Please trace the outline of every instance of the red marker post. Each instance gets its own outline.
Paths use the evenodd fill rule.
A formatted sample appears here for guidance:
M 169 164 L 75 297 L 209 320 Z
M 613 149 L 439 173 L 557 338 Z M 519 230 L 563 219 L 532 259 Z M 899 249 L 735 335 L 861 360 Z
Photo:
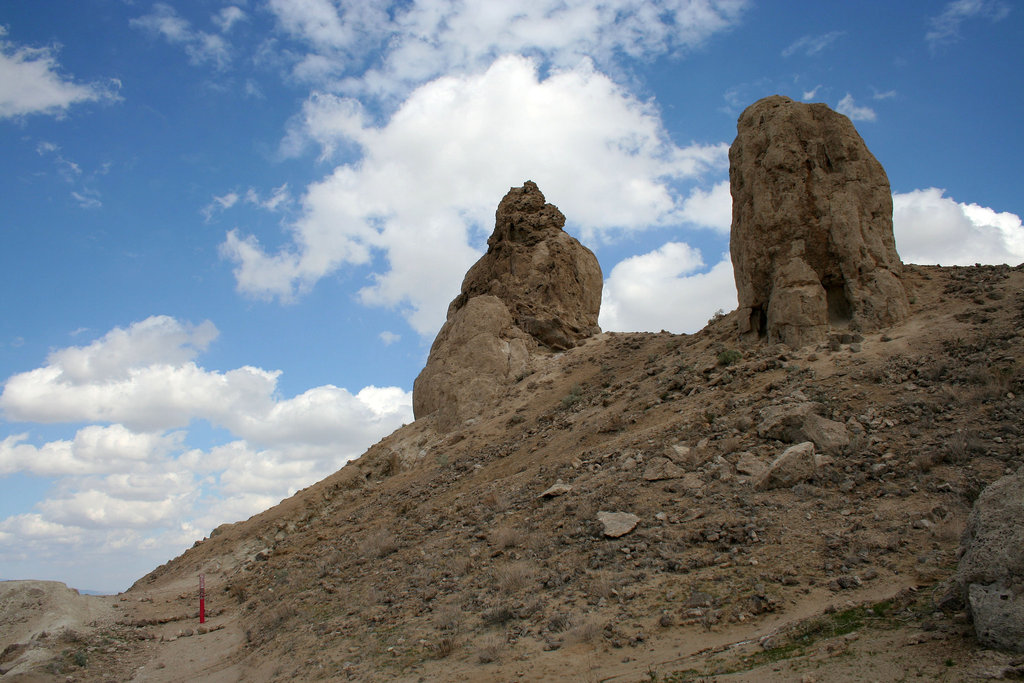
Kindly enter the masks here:
M 205 623 L 205 578 L 203 574 L 199 574 L 199 623 L 201 624 Z

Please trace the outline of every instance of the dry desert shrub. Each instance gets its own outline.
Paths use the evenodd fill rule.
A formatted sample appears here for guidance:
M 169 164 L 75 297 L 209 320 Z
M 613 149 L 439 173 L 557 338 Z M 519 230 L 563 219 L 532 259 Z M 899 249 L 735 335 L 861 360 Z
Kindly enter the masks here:
M 448 572 L 456 576 L 466 576 L 473 568 L 475 563 L 473 557 L 466 555 L 457 555 L 448 559 L 446 563 Z
M 435 626 L 441 631 L 451 633 L 458 633 L 464 620 L 464 612 L 455 605 L 447 605 L 437 610 L 435 617 Z
M 578 618 L 574 617 L 569 621 L 572 625 L 567 634 L 567 640 L 574 643 L 589 643 L 594 641 L 601 637 L 603 631 L 603 627 L 597 619 Z
M 553 633 L 558 633 L 567 629 L 570 625 L 571 620 L 569 615 L 564 613 L 557 613 L 550 618 L 547 624 L 547 629 Z
M 596 574 L 591 577 L 589 584 L 589 595 L 596 599 L 606 599 L 610 598 L 614 595 L 615 587 L 614 583 L 606 574 Z
M 438 659 L 442 659 L 450 656 L 457 646 L 457 642 L 453 636 L 444 636 L 430 646 L 430 649 L 433 656 Z
M 490 534 L 489 539 L 493 546 L 502 549 L 506 549 L 516 547 L 522 545 L 525 539 L 526 535 L 522 530 L 506 526 L 497 528 Z
M 507 594 L 515 594 L 524 590 L 536 579 L 536 571 L 529 563 L 520 561 L 507 564 L 497 567 L 494 572 L 495 585 L 500 592 Z
M 248 587 L 243 583 L 236 581 L 228 585 L 227 590 L 228 594 L 232 596 L 236 600 L 238 604 L 244 603 L 248 597 Z
M 510 608 L 504 605 L 501 605 L 484 612 L 481 616 L 483 623 L 488 626 L 502 625 L 514 619 L 515 615 Z
M 393 535 L 385 529 L 380 528 L 367 534 L 360 542 L 358 547 L 361 555 L 365 557 L 376 558 L 382 558 L 396 551 L 398 547 Z
M 502 657 L 507 649 L 507 644 L 504 638 L 496 636 L 488 639 L 483 643 L 477 652 L 477 659 L 480 664 L 487 664 L 500 661 Z

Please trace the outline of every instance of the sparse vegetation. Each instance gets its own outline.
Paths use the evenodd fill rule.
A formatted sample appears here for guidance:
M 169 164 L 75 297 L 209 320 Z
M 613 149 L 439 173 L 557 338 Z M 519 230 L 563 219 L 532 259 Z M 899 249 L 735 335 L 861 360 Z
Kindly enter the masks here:
M 500 549 L 507 549 L 519 546 L 523 544 L 526 538 L 526 534 L 521 530 L 510 526 L 503 526 L 494 530 L 489 537 L 491 544 Z
M 561 407 L 564 409 L 568 409 L 579 403 L 582 397 L 582 388 L 578 385 L 574 385 L 570 391 L 570 393 L 561 399 Z
M 495 585 L 500 592 L 507 594 L 515 594 L 527 588 L 536 579 L 536 571 L 530 563 L 519 561 L 501 565 L 494 570 Z
M 500 661 L 507 649 L 507 644 L 503 638 L 493 637 L 486 640 L 477 652 L 477 659 L 480 664 L 488 664 Z
M 396 551 L 398 546 L 392 533 L 386 529 L 380 528 L 366 534 L 359 544 L 359 551 L 363 556 L 371 558 L 382 558 Z
M 598 639 L 602 635 L 603 627 L 598 620 L 591 618 L 585 618 L 572 625 L 567 635 L 569 641 L 577 643 L 590 643 Z
M 743 357 L 740 351 L 733 349 L 727 349 L 720 352 L 717 357 L 717 362 L 719 366 L 729 366 L 737 362 Z

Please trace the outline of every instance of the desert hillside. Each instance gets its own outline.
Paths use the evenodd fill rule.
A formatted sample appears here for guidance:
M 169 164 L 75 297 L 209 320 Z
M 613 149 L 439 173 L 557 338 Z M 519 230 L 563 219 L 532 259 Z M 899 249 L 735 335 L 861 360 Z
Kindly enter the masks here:
M 905 323 L 875 334 L 840 333 L 812 348 L 736 344 L 734 313 L 712 321 L 697 335 L 603 333 L 568 351 L 551 354 L 543 365 L 511 386 L 501 404 L 457 431 L 440 436 L 426 417 L 397 431 L 334 475 L 249 521 L 223 527 L 116 598 L 104 615 L 66 627 L 17 636 L 25 647 L 8 647 L 0 667 L 7 669 L 39 649 L 31 663 L 57 680 L 275 680 L 298 679 L 556 680 L 679 680 L 719 673 L 723 680 L 964 680 L 1002 677 L 1021 662 L 978 645 L 963 609 L 938 610 L 936 588 L 955 571 L 958 540 L 972 503 L 984 486 L 1023 464 L 1024 267 L 905 267 L 911 312 Z M 849 439 L 791 486 L 754 486 L 762 470 L 790 445 L 784 433 L 766 434 L 771 416 L 808 403 L 812 412 L 844 426 Z M 616 539 L 606 535 L 599 512 L 635 514 L 636 527 Z M 198 574 L 206 574 L 208 623 L 197 625 Z
M 336 473 L 247 521 L 221 526 L 185 553 L 143 577 L 122 595 L 89 599 L 54 583 L 0 583 L 0 676 L 6 680 L 152 681 L 406 680 L 411 681 L 795 681 L 986 680 L 1024 677 L 1024 268 L 1005 266 L 950 267 L 904 265 L 895 250 L 889 180 L 846 116 L 778 96 L 762 99 L 743 112 L 730 154 L 733 207 L 731 246 L 740 306 L 693 335 L 599 332 L 602 273 L 594 254 L 564 231 L 565 217 L 529 180 L 502 198 L 486 254 L 470 269 L 414 385 L 415 419 Z M 199 577 L 205 577 L 205 623 L 199 624 Z

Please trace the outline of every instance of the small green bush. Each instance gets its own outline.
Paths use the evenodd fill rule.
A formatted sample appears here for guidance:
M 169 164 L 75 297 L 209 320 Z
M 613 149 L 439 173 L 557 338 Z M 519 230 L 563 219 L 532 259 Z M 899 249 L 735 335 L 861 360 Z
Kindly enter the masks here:
M 582 391 L 579 385 L 575 385 L 571 390 L 570 393 L 561 400 L 561 405 L 564 410 L 570 408 L 581 400 L 582 396 Z
M 736 362 L 742 358 L 742 354 L 740 351 L 733 349 L 727 349 L 729 350 L 724 350 L 718 354 L 717 361 L 718 365 L 723 366 L 728 366 Z

